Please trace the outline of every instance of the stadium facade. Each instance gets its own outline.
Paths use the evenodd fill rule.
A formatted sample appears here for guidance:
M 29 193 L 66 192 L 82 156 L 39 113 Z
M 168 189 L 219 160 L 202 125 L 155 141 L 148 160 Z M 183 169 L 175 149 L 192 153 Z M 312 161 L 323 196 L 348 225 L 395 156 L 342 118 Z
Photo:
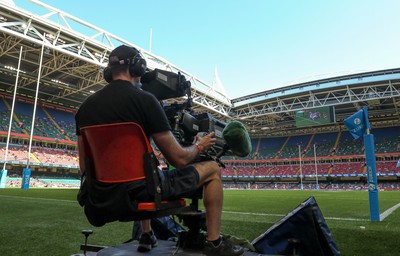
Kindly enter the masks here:
M 33 105 L 36 101 L 39 127 L 34 129 L 33 146 L 46 148 L 33 151 L 32 168 L 45 172 L 50 169 L 54 173 L 77 173 L 76 148 L 73 126 L 73 115 L 84 99 L 106 85 L 101 72 L 107 64 L 110 51 L 120 44 L 132 45 L 141 51 L 151 71 L 156 68 L 183 74 L 192 83 L 193 110 L 198 113 L 207 112 L 225 122 L 238 120 L 245 124 L 252 138 L 253 152 L 248 159 L 225 158 L 228 167 L 225 173 L 225 181 L 235 184 L 242 182 L 248 187 L 260 183 L 265 184 L 280 182 L 290 186 L 298 183 L 300 178 L 312 182 L 319 178 L 323 181 L 352 181 L 363 182 L 365 178 L 363 145 L 352 140 L 343 124 L 343 120 L 364 106 L 368 107 L 371 125 L 377 132 L 377 161 L 382 171 L 378 173 L 380 179 L 398 183 L 400 171 L 394 164 L 400 155 L 400 69 L 381 70 L 341 76 L 285 86 L 237 98 L 232 100 L 212 86 L 162 58 L 95 26 L 36 0 L 32 2 L 44 9 L 45 14 L 40 16 L 5 1 L 0 2 L 0 110 L 4 116 L 0 133 L 2 143 L 6 140 L 12 102 L 16 97 L 12 137 L 13 150 L 20 151 L 29 143 L 30 121 Z M 67 154 L 72 160 L 71 164 L 43 161 L 50 153 L 57 158 Z M 17 158 L 6 160 L 16 171 L 27 161 L 16 152 Z M 329 121 L 318 123 L 317 118 Z

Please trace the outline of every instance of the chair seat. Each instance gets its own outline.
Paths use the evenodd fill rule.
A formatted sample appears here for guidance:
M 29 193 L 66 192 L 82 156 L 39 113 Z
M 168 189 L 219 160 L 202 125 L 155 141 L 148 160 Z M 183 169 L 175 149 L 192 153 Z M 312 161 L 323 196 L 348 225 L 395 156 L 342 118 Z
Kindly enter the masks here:
M 183 199 L 177 199 L 179 200 L 165 201 L 161 201 L 161 203 L 159 207 L 161 209 L 169 209 L 174 208 L 185 207 L 186 205 L 186 201 Z M 156 203 L 154 202 L 140 202 L 139 204 L 138 202 L 137 210 L 142 211 L 155 211 L 157 210 Z
M 88 172 L 89 179 L 108 184 L 116 184 L 146 179 L 148 194 L 154 196 L 154 201 L 143 202 L 139 202 L 132 207 L 127 209 L 128 213 L 123 212 L 119 213 L 118 221 L 125 221 L 149 219 L 155 217 L 160 217 L 187 211 L 191 210 L 191 206 L 186 206 L 185 199 L 167 200 L 162 201 L 161 197 L 158 170 L 158 162 L 150 143 L 146 135 L 139 124 L 131 122 L 125 123 L 117 123 L 87 126 L 80 129 L 81 135 L 78 140 L 79 152 L 79 158 L 84 160 L 81 164 L 81 168 Z M 117 218 L 108 215 L 108 209 L 102 209 L 102 202 L 97 202 L 99 204 L 86 211 L 94 216 L 88 216 L 98 226 L 103 225 L 109 221 L 113 221 Z M 98 221 L 96 215 L 97 211 L 105 211 L 100 222 Z M 85 213 L 87 208 L 85 204 Z

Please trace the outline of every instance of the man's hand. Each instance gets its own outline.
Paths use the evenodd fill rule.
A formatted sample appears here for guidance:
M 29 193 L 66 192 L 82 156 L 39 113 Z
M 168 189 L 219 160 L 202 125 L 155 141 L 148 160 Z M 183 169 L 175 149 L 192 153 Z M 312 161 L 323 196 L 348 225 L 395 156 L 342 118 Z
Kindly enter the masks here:
M 201 148 L 201 150 L 207 150 L 211 148 L 211 147 L 215 145 L 216 141 L 215 134 L 216 133 L 212 132 L 204 136 L 196 135 L 196 144 L 200 146 Z
M 155 143 L 162 153 L 168 162 L 177 168 L 179 168 L 191 163 L 198 157 L 201 152 L 209 149 L 216 144 L 216 140 L 214 132 L 211 133 L 204 136 L 196 136 L 195 144 L 186 147 L 182 147 L 177 141 L 170 130 L 165 132 L 155 133 L 152 136 Z

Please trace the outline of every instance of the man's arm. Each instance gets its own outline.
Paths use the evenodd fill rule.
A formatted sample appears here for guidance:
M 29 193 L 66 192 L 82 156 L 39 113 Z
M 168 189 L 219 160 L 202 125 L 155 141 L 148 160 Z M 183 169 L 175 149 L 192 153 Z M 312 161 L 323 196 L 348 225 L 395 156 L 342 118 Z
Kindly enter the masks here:
M 214 137 L 214 132 L 211 133 L 203 137 L 198 137 L 196 144 L 186 147 L 182 147 L 177 141 L 170 130 L 164 132 L 154 133 L 152 136 L 155 143 L 169 163 L 178 168 L 182 167 L 192 162 L 199 155 L 200 151 L 207 150 L 211 148 L 215 144 L 216 140 Z

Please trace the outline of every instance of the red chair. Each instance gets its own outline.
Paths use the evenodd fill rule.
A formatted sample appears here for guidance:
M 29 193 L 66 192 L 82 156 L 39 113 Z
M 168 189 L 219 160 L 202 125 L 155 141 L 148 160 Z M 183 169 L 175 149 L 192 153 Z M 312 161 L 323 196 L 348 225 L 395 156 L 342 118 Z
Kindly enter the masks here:
M 114 212 L 111 214 L 110 211 L 118 211 L 114 209 L 96 209 L 85 203 L 85 212 L 90 223 L 95 226 L 101 226 L 108 222 L 117 220 L 122 221 L 126 221 L 146 219 L 185 212 L 192 211 L 191 207 L 187 206 L 184 199 L 172 200 L 174 201 L 161 200 L 161 192 L 157 168 L 158 162 L 147 138 L 141 127 L 138 124 L 131 122 L 119 123 L 90 126 L 81 128 L 81 136 L 79 144 L 79 157 L 84 159 L 85 166 L 81 166 L 86 172 L 88 184 L 88 190 L 90 194 L 91 183 L 102 184 L 122 184 L 133 181 L 142 180 L 146 180 L 148 192 L 154 197 L 154 201 L 148 202 L 139 202 L 135 205 L 132 204 L 122 211 L 127 211 L 120 214 Z M 95 200 L 101 201 L 101 196 L 98 196 Z M 92 214 L 96 216 L 94 220 L 91 216 Z M 103 214 L 105 218 L 98 217 Z M 116 196 L 122 196 L 118 192 Z

